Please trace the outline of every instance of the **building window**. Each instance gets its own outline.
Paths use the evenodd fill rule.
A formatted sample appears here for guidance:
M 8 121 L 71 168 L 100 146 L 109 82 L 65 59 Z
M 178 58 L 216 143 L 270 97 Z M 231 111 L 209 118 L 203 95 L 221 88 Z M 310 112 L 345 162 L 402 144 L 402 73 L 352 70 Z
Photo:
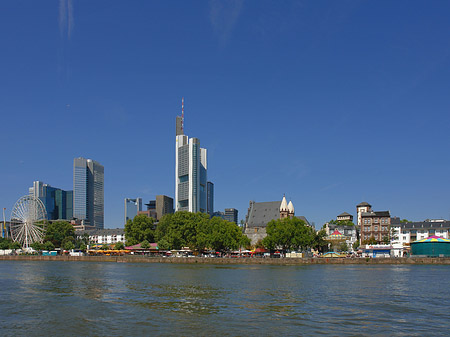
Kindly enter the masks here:
M 376 224 L 374 227 L 374 231 L 378 231 L 378 226 Z

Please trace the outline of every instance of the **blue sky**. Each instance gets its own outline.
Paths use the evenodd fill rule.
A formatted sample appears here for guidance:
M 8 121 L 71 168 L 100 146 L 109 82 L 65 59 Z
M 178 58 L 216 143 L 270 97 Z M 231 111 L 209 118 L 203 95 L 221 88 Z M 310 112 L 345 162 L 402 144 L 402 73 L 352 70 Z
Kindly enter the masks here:
M 0 206 L 7 208 L 7 219 L 16 200 L 27 192 L 35 179 L 59 188 L 72 189 L 73 158 L 80 156 L 97 160 L 105 166 L 105 228 L 123 227 L 123 200 L 127 197 L 142 197 L 146 202 L 161 193 L 174 197 L 175 116 L 181 112 L 181 97 L 185 97 L 185 132 L 191 137 L 197 137 L 208 150 L 208 178 L 215 183 L 215 210 L 233 207 L 239 209 L 239 219 L 245 218 L 249 201 L 280 201 L 284 193 L 294 204 L 297 215 L 304 215 L 318 227 L 344 211 L 355 214 L 355 205 L 366 200 L 377 210 L 390 210 L 392 215 L 413 220 L 450 217 L 450 134 L 450 1 L 329 1 L 79 1 L 75 0 L 45 1 L 9 0 L 0 2 L 0 101 L 1 125 Z

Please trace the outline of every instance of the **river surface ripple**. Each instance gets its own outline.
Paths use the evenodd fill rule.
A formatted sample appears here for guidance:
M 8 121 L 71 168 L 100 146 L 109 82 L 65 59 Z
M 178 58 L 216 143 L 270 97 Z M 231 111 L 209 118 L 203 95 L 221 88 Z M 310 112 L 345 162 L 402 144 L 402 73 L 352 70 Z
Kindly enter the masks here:
M 237 265 L 210 265 L 72 262 L 40 262 L 2 261 L 0 265 L 0 330 L 2 336 L 145 336 L 153 335 L 212 336 L 283 336 L 316 335 L 389 336 L 393 335 L 414 336 L 448 335 L 450 267 L 435 265 L 321 265 L 299 266 Z

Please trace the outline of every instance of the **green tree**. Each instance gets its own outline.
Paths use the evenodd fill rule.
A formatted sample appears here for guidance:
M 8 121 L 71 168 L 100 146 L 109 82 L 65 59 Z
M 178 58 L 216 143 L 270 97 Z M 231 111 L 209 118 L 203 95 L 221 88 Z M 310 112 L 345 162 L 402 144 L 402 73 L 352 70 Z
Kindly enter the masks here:
M 141 248 L 146 249 L 150 248 L 150 243 L 146 240 L 144 240 L 141 244 Z
M 61 247 L 65 250 L 68 250 L 75 249 L 75 240 L 73 236 L 68 236 L 64 238 L 61 243 Z
M 118 241 L 115 245 L 115 249 L 117 250 L 121 250 L 125 249 L 125 247 L 124 243 L 119 241 L 119 243 Z
M 164 239 L 172 249 L 180 249 L 183 247 L 189 247 L 194 250 L 199 250 L 204 249 L 208 246 L 209 240 L 209 215 L 202 213 L 192 213 L 184 211 L 180 211 L 173 214 L 167 214 L 161 218 L 156 229 L 155 236 L 156 241 L 159 242 Z
M 31 248 L 32 248 L 37 251 L 39 251 L 43 250 L 44 245 L 41 242 L 37 241 L 36 241 L 31 244 Z
M 66 238 L 71 237 L 73 241 L 75 235 L 75 231 L 73 226 L 69 222 L 65 221 L 55 221 L 48 224 L 45 235 L 44 241 L 50 241 L 57 247 L 61 247 L 62 243 Z
M 314 245 L 315 234 L 315 230 L 307 225 L 303 220 L 295 217 L 291 218 L 287 218 L 270 221 L 267 225 L 266 230 L 267 235 L 263 240 L 264 246 L 270 249 L 281 248 L 285 250 L 294 250 L 305 249 Z
M 101 250 L 110 250 L 110 246 L 105 243 L 105 244 L 102 245 Z
M 358 250 L 358 249 L 360 245 L 359 241 L 355 241 L 352 246 L 354 251 Z
M 171 248 L 168 242 L 163 238 L 164 239 L 159 240 L 158 243 L 158 248 L 161 250 L 169 250 Z
M 9 248 L 10 249 L 20 249 L 23 247 L 19 244 L 21 243 L 15 242 L 11 242 Z
M 86 251 L 87 250 L 87 246 L 83 241 L 79 246 L 78 248 L 83 251 Z
M 326 235 L 326 231 L 323 227 L 322 229 L 315 233 L 313 242 L 312 247 L 313 248 L 318 250 L 319 251 L 323 251 L 328 247 L 328 243 L 325 239 Z
M 44 242 L 43 246 L 44 250 L 46 250 L 51 251 L 55 249 L 55 245 L 50 241 L 46 241 L 48 242 Z
M 127 245 L 134 245 L 146 240 L 150 242 L 154 242 L 154 222 L 153 218 L 149 217 L 144 214 L 140 214 L 135 216 L 133 220 L 129 219 L 125 225 L 125 234 L 127 241 Z
M 244 235 L 241 228 L 233 222 L 227 221 L 218 217 L 213 217 L 209 222 L 209 232 L 206 236 L 208 249 L 209 248 L 219 251 L 234 250 L 245 246 L 250 244 L 250 241 L 247 236 Z
M 4 250 L 9 249 L 13 242 L 11 239 L 7 238 L 0 238 L 0 249 Z
M 75 249 L 75 245 L 74 245 L 73 241 L 69 240 L 67 240 L 62 243 L 62 248 L 65 250 L 70 250 Z
M 406 219 L 401 219 L 403 220 L 399 220 L 403 223 L 406 223 L 410 222 L 410 221 Z

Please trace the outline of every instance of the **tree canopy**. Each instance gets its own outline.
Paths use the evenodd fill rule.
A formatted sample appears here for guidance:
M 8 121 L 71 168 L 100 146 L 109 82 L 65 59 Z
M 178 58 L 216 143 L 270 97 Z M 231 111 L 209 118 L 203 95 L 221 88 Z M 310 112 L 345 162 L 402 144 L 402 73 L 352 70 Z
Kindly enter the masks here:
M 304 221 L 295 217 L 288 218 L 273 220 L 268 223 L 266 229 L 267 236 L 263 239 L 263 243 L 266 248 L 271 249 L 281 248 L 285 250 L 294 250 L 305 249 L 309 247 L 314 247 L 319 241 L 316 237 L 316 233 L 314 229 L 306 225 Z
M 195 250 L 203 250 L 207 249 L 222 250 L 235 249 L 249 244 L 249 240 L 242 232 L 241 228 L 234 223 L 232 223 L 218 217 L 209 218 L 208 214 L 181 211 L 173 214 L 167 214 L 160 220 L 155 233 L 155 237 L 161 249 L 180 249 L 183 247 L 189 247 Z
M 144 214 L 139 214 L 132 219 L 128 220 L 125 226 L 125 234 L 127 242 L 125 243 L 128 245 L 134 245 L 142 242 L 146 240 L 149 242 L 154 242 L 154 221 L 152 217 L 148 217 Z
M 44 241 L 50 241 L 56 247 L 61 247 L 63 243 L 70 241 L 73 243 L 75 235 L 75 231 L 73 226 L 69 222 L 65 221 L 55 221 L 48 224 L 45 234 Z

